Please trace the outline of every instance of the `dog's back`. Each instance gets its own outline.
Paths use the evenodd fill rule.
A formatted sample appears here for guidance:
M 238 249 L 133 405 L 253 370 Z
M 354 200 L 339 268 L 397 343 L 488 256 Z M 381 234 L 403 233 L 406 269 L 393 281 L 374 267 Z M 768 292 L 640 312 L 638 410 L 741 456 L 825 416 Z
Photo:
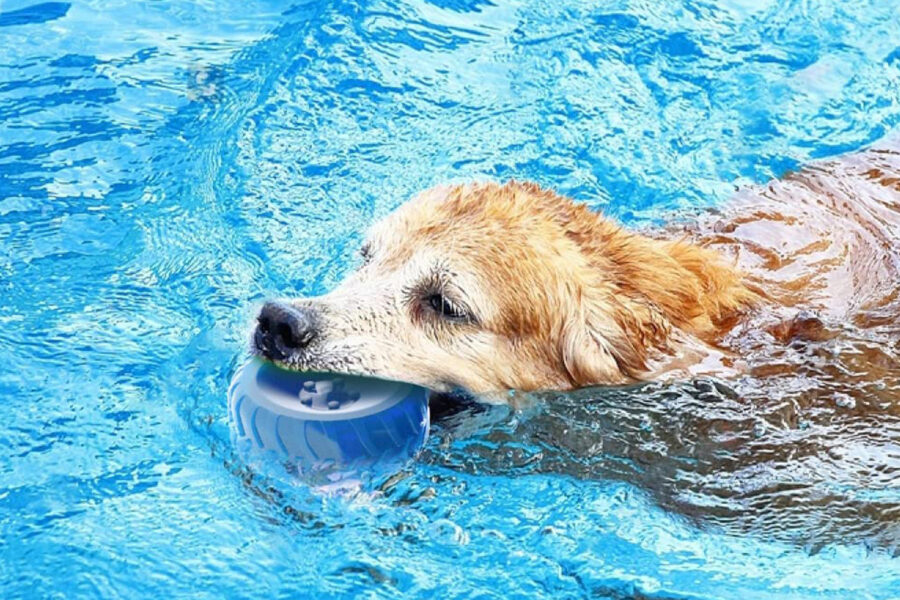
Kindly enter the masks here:
M 900 157 L 900 143 L 819 163 L 758 188 L 743 189 L 721 213 L 699 221 L 690 233 L 702 244 L 734 257 L 751 282 L 769 298 L 783 318 L 802 309 L 814 311 L 827 321 L 849 320 L 861 327 L 882 322 L 892 314 L 894 320 L 900 319 Z

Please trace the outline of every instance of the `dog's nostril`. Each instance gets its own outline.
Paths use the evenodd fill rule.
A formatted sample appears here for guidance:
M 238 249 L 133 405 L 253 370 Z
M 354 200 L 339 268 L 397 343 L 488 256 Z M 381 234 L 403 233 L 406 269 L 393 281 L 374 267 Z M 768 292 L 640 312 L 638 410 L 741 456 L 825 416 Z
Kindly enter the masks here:
M 296 349 L 301 345 L 297 342 L 300 340 L 295 340 L 291 327 L 288 323 L 283 322 L 278 324 L 277 329 L 277 334 L 286 348 Z

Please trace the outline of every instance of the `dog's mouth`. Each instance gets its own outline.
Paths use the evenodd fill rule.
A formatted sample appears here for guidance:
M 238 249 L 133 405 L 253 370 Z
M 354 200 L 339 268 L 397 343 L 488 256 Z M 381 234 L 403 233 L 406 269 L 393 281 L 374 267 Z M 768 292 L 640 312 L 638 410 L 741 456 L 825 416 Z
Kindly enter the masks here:
M 475 396 L 457 385 L 448 382 L 428 383 L 381 372 L 374 372 L 363 367 L 353 352 L 345 351 L 320 352 L 317 348 L 312 347 L 300 352 L 290 352 L 290 348 L 285 348 L 277 344 L 273 345 L 256 329 L 253 334 L 250 345 L 250 354 L 257 359 L 267 362 L 282 370 L 300 373 L 332 374 L 336 376 L 349 376 L 399 382 L 424 388 L 447 404 L 455 404 L 475 402 Z
M 303 372 L 349 376 L 395 381 L 428 388 L 420 383 L 386 375 L 363 368 L 362 363 L 356 353 L 349 348 L 328 349 L 319 344 L 312 344 L 299 347 L 291 344 L 290 340 L 277 335 L 273 336 L 258 325 L 252 335 L 250 346 L 250 354 L 257 358 L 272 364 L 282 370 L 299 373 Z

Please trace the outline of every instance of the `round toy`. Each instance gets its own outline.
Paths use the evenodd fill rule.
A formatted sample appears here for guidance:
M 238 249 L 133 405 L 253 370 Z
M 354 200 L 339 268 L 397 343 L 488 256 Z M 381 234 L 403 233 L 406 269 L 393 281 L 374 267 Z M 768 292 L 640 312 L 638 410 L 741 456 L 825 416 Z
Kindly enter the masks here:
M 255 358 L 237 371 L 229 390 L 229 410 L 233 431 L 240 445 L 273 452 L 295 465 L 301 473 L 328 471 L 332 474 L 340 470 L 383 463 L 392 464 L 412 458 L 423 445 L 428 435 L 429 417 L 427 389 L 404 383 L 349 375 L 289 371 Z

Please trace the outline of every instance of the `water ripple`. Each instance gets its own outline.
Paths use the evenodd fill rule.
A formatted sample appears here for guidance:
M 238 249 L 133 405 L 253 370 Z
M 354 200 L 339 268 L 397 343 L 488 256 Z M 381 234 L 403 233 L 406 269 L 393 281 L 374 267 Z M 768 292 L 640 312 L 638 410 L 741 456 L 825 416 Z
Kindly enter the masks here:
M 250 589 L 277 595 L 464 596 L 477 589 L 485 596 L 806 598 L 815 596 L 890 598 L 896 596 L 900 468 L 896 306 L 872 306 L 840 341 L 773 353 L 748 339 L 748 355 L 766 358 L 750 379 L 548 395 L 533 412 L 460 405 L 435 406 L 435 434 L 418 462 L 350 497 L 322 497 L 286 476 L 278 464 L 256 470 L 232 454 L 225 411 L 225 385 L 244 355 L 253 308 L 263 297 L 326 291 L 353 265 L 356 244 L 368 224 L 426 186 L 450 180 L 511 177 L 536 180 L 629 221 L 658 220 L 668 209 L 708 206 L 728 198 L 736 184 L 759 183 L 820 157 L 857 150 L 900 125 L 899 7 L 896 2 L 557 2 L 459 0 L 214 3 L 88 0 L 3 7 L 0 35 L 0 381 L 6 419 L 0 439 L 9 451 L 0 458 L 0 579 L 6 596 L 244 596 Z

